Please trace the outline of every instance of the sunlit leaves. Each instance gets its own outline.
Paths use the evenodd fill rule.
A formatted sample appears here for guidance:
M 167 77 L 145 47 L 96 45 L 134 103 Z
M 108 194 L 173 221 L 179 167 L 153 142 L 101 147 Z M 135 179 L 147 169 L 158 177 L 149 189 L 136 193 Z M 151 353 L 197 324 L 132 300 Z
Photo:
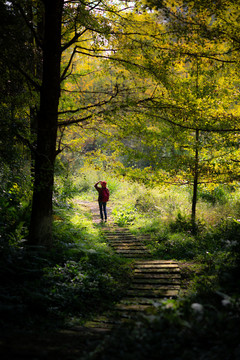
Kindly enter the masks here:
M 128 11 L 119 17 L 113 12 L 105 24 L 111 24 L 111 30 L 102 42 L 99 36 L 94 40 L 85 33 L 79 41 L 80 52 L 76 53 L 72 79 L 67 79 L 64 85 L 63 108 L 75 109 L 78 105 L 82 116 L 92 115 L 91 123 L 85 122 L 68 135 L 72 140 L 72 144 L 77 148 L 77 136 L 82 137 L 78 148 L 87 149 L 92 143 L 98 159 L 112 156 L 112 164 L 116 164 L 116 159 L 120 159 L 125 166 L 125 171 L 118 161 L 117 167 L 128 176 L 136 179 L 147 173 L 152 182 L 164 181 L 168 183 L 192 183 L 194 175 L 195 150 L 197 145 L 199 153 L 199 181 L 203 183 L 233 181 L 238 173 L 239 94 L 236 51 L 230 51 L 232 40 L 237 28 L 237 14 L 235 5 L 230 2 L 230 7 L 226 9 L 227 1 L 219 9 L 204 2 L 192 1 L 151 1 L 144 2 L 158 11 L 148 11 L 138 3 L 134 12 Z M 107 55 L 110 61 L 103 68 L 100 58 Z M 200 131 L 199 141 L 196 145 L 195 132 Z M 101 104 L 101 113 L 93 104 Z M 95 16 L 99 18 L 102 14 L 100 10 Z M 103 103 L 111 98 L 111 104 Z M 72 114 L 72 118 L 78 118 L 78 114 Z M 229 13 L 233 15 L 226 21 Z M 98 47 L 94 45 L 98 38 Z M 93 59 L 93 53 L 98 57 Z M 115 90 L 117 97 L 113 96 Z

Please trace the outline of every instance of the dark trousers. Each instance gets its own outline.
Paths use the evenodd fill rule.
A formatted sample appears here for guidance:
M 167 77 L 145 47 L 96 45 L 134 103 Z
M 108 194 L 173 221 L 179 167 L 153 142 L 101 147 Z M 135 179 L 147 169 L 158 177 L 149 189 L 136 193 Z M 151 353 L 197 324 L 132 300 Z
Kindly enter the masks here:
M 104 216 L 106 221 L 107 219 L 107 215 L 106 202 L 103 202 L 99 201 L 99 205 L 101 220 L 105 219 L 104 218 Z

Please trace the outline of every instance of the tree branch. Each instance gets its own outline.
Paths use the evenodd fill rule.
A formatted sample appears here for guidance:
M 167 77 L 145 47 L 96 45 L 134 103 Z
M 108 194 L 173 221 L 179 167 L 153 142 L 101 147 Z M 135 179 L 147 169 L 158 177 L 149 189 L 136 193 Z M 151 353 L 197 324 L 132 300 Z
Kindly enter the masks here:
M 61 51 L 63 52 L 67 49 L 72 45 L 75 44 L 82 35 L 90 29 L 86 28 L 80 33 L 75 33 L 75 34 L 71 40 L 61 47 Z
M 85 121 L 93 117 L 96 114 L 90 114 L 92 115 L 88 115 L 82 118 L 76 119 L 72 119 L 58 122 L 58 127 L 67 126 L 80 123 Z
M 58 114 L 60 115 L 68 113 L 76 113 L 80 111 L 83 111 L 88 110 L 92 108 L 100 107 L 107 104 L 108 103 L 114 98 L 118 95 L 118 85 L 116 84 L 115 88 L 116 90 L 110 97 L 108 100 L 104 100 L 95 104 L 90 105 L 85 107 L 78 108 L 73 110 L 60 111 Z
M 77 50 L 76 52 L 80 54 L 85 55 L 92 57 L 105 59 L 110 60 L 116 61 L 124 63 L 129 64 L 142 69 L 147 69 L 144 66 L 137 64 L 128 60 L 123 59 L 110 56 L 101 55 L 86 53 L 82 51 Z
M 67 77 L 67 75 L 66 75 L 68 70 L 72 63 L 74 55 L 75 55 L 76 51 L 76 45 L 72 53 L 68 63 L 63 72 L 60 78 L 60 82 L 64 81 Z

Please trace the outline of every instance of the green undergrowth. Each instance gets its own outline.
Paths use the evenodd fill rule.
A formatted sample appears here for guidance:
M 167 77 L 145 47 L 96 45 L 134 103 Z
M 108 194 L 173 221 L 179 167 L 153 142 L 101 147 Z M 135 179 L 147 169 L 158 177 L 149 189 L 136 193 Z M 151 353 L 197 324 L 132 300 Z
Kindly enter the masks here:
M 131 277 L 131 262 L 115 255 L 105 242 L 101 227 L 93 225 L 90 212 L 84 206 L 84 201 L 94 201 L 98 198 L 93 185 L 99 180 L 107 180 L 110 191 L 110 201 L 107 207 L 112 209 L 112 217 L 119 227 L 128 227 L 130 231 L 142 238 L 147 235 L 145 242 L 151 253 L 153 259 L 175 259 L 181 268 L 182 286 L 179 299 L 164 299 L 160 302 L 153 302 L 154 308 L 152 312 L 131 322 L 127 322 L 105 339 L 93 352 L 83 355 L 82 359 L 167 359 L 182 360 L 238 360 L 240 356 L 239 342 L 240 316 L 239 304 L 240 290 L 240 211 L 239 190 L 231 191 L 220 187 L 212 192 L 202 188 L 199 195 L 196 226 L 193 232 L 190 216 L 191 193 L 188 188 L 165 187 L 150 189 L 141 184 L 130 183 L 103 172 L 90 170 L 67 178 L 57 179 L 54 200 L 54 245 L 50 251 L 40 247 L 27 247 L 25 239 L 27 218 L 26 213 L 27 205 L 22 203 L 14 207 L 11 201 L 4 201 L 6 216 L 0 225 L 7 235 L 0 238 L 2 254 L 0 261 L 1 270 L 0 307 L 0 322 L 2 331 L 23 330 L 45 330 L 80 324 L 109 308 L 123 296 Z
M 117 179 L 109 174 L 92 170 L 82 174 L 77 179 L 78 187 L 88 179 L 93 185 L 95 180 L 105 178 L 110 189 L 110 201 L 108 206 L 112 208 L 112 218 L 119 227 L 128 227 L 134 234 L 139 235 L 143 238 L 147 235 L 145 243 L 153 258 L 166 260 L 171 259 L 177 260 L 182 267 L 182 271 L 190 288 L 194 291 L 200 283 L 203 287 L 210 286 L 212 290 L 226 285 L 232 294 L 234 290 L 233 282 L 237 283 L 235 290 L 237 294 L 240 287 L 237 280 L 233 279 L 233 274 L 238 271 L 238 262 L 240 250 L 240 206 L 240 192 L 236 189 L 220 185 L 211 190 L 203 186 L 199 186 L 199 197 L 197 205 L 197 217 L 194 230 L 190 216 L 191 202 L 191 189 L 186 186 L 177 187 L 175 186 L 148 188 L 141 184 L 130 182 L 123 179 Z M 94 199 L 94 188 L 89 186 L 88 195 L 92 194 Z
M 174 360 L 238 360 L 240 356 L 239 340 L 240 336 L 240 249 L 239 192 L 228 193 L 223 189 L 211 193 L 205 189 L 200 193 L 197 222 L 193 232 L 189 211 L 190 205 L 190 193 L 185 189 L 167 189 L 163 191 L 155 189 L 144 189 L 143 185 L 119 184 L 119 197 L 114 203 L 112 216 L 117 224 L 121 227 L 128 227 L 134 234 L 139 235 L 143 238 L 147 235 L 145 243 L 154 259 L 174 259 L 178 262 L 181 269 L 181 290 L 179 299 L 164 299 L 160 301 L 153 302 L 154 307 L 152 311 L 146 315 L 137 317 L 134 321 L 126 322 L 98 345 L 95 350 L 83 356 L 83 360 L 110 360 L 157 359 L 166 358 Z M 118 194 L 114 193 L 114 200 Z
M 155 308 L 151 313 L 124 324 L 103 341 L 96 349 L 89 354 L 85 354 L 84 359 L 111 360 L 109 359 L 124 360 L 132 360 L 137 359 L 141 360 L 150 359 L 193 360 L 238 360 L 240 353 L 239 343 L 240 327 L 240 302 L 230 300 L 221 293 L 208 292 L 177 300 L 164 300 L 160 303 L 155 303 Z
M 86 319 L 90 319 L 95 315 L 109 308 L 122 297 L 131 275 L 131 269 L 128 262 L 114 254 L 104 241 L 100 228 L 94 227 L 91 221 L 90 216 L 84 209 L 66 203 L 64 207 L 55 207 L 54 236 L 54 245 L 50 250 L 42 247 L 28 247 L 25 241 L 19 240 L 12 244 L 7 244 L 2 240 L 1 247 L 2 251 L 0 261 L 1 270 L 0 303 L 0 324 L 3 332 L 15 330 L 47 330 L 62 326 L 69 326 L 75 324 L 82 324 Z

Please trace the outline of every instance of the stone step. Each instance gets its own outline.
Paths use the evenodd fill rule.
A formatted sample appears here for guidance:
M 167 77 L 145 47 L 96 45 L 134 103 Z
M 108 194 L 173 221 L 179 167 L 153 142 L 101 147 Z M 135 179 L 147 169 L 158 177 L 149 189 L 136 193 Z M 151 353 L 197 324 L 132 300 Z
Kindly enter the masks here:
M 132 259 L 139 258 L 139 259 L 148 257 L 150 255 L 145 253 L 141 254 L 127 253 L 129 254 L 124 254 L 124 257 L 127 258 Z
M 171 277 L 167 278 L 168 279 L 164 278 L 134 278 L 132 282 L 132 284 L 148 284 L 152 286 L 153 287 L 157 284 L 180 284 L 180 278 L 174 279 Z
M 144 264 L 142 265 L 147 264 L 145 265 L 152 264 L 177 264 L 177 262 L 173 260 L 143 260 L 139 261 L 135 261 L 134 263 L 137 265 Z
M 93 320 L 95 321 L 89 321 L 84 324 L 84 327 L 87 328 L 92 328 L 104 331 L 111 331 L 114 326 L 119 325 L 118 323 L 101 321 Z
M 124 246 L 118 245 L 112 245 L 110 246 L 114 249 L 121 250 L 138 250 L 138 249 L 142 251 L 148 252 L 147 249 L 146 250 L 143 246 L 137 245 L 130 246 L 122 245 Z
M 121 304 L 117 304 L 116 307 L 117 310 L 120 311 L 137 312 L 141 312 L 145 311 L 153 306 L 151 305 L 153 304 L 131 304 L 127 305 Z
M 123 254 L 145 254 L 146 252 L 146 250 L 144 249 L 117 249 L 117 252 Z
M 172 272 L 168 273 L 162 272 L 153 273 L 147 272 L 149 273 L 143 273 L 139 272 L 134 274 L 134 280 L 139 279 L 180 279 L 181 277 L 180 273 L 178 272 Z
M 157 290 L 161 289 L 165 290 L 170 289 L 180 289 L 180 288 L 179 284 L 131 284 L 129 289 L 132 290 Z
M 127 292 L 127 296 L 137 298 L 135 297 L 154 298 L 175 297 L 179 296 L 178 295 L 179 290 L 177 289 L 169 289 L 167 286 L 166 289 L 156 290 L 152 289 L 151 291 L 149 290 L 140 290 L 136 292 L 135 290 L 128 290 Z
M 128 253 L 146 253 L 146 250 L 140 247 L 130 247 L 132 248 L 126 247 L 113 247 L 113 248 L 115 251 L 121 253 L 119 252 L 125 253 L 123 252 Z
M 130 247 L 141 247 L 145 249 L 147 248 L 142 244 L 138 242 L 128 242 L 130 243 L 122 242 L 110 242 L 109 244 L 112 246 L 117 246 L 121 247 L 119 246 Z
M 141 247 L 113 247 L 114 250 L 119 253 L 121 252 L 124 253 L 146 253 L 146 250 Z
M 130 234 L 116 234 L 114 235 L 106 234 L 106 232 L 104 232 L 104 237 L 105 237 L 110 240 L 112 240 L 116 239 L 116 240 L 120 239 L 133 240 L 137 239 L 136 237 Z
M 111 237 L 104 235 L 105 239 L 109 242 L 115 241 L 118 242 L 138 242 L 143 244 L 147 242 L 143 239 L 138 237 L 130 236 L 119 236 L 121 235 L 115 236 L 111 236 Z
M 167 268 L 178 268 L 178 264 L 176 263 L 163 263 L 161 262 L 157 263 L 153 263 L 149 262 L 150 263 L 143 263 L 135 264 L 136 269 L 159 269 L 164 267 Z
M 135 265 L 135 269 L 138 270 L 148 270 L 165 269 L 178 269 L 178 265 L 176 264 L 138 264 L 140 265 Z
M 155 297 L 138 297 L 134 298 L 134 297 L 125 296 L 120 302 L 120 304 L 127 305 L 145 305 L 152 306 L 157 302 L 162 302 L 163 298 L 161 296 L 159 299 Z
M 120 227 L 118 226 L 113 223 L 111 227 L 108 228 L 106 232 L 111 233 L 128 233 L 133 234 L 130 230 L 129 228 Z
M 168 274 L 179 273 L 180 271 L 180 269 L 178 268 L 171 268 L 173 269 L 165 268 L 159 268 L 157 269 L 136 269 L 134 270 L 134 274 L 146 274 L 144 273 L 151 274 L 160 274 L 164 273 Z
M 110 246 L 113 248 L 120 249 L 121 249 L 121 248 L 126 250 L 131 249 L 138 249 L 138 248 L 147 252 L 149 251 L 145 248 L 145 247 L 140 244 L 134 244 L 130 245 L 122 244 L 124 245 L 118 244 L 120 245 L 116 244 L 111 244 Z
M 108 237 L 109 238 L 120 238 L 118 237 L 124 238 L 128 238 L 132 239 L 133 238 L 137 238 L 136 236 L 130 233 L 114 233 L 104 232 L 104 236 Z
M 107 241 L 111 244 L 112 243 L 120 243 L 118 244 L 124 243 L 128 244 L 129 243 L 138 243 L 144 245 L 143 242 L 136 239 L 124 239 L 126 238 L 122 239 L 117 238 L 115 239 L 108 239 L 107 237 Z

